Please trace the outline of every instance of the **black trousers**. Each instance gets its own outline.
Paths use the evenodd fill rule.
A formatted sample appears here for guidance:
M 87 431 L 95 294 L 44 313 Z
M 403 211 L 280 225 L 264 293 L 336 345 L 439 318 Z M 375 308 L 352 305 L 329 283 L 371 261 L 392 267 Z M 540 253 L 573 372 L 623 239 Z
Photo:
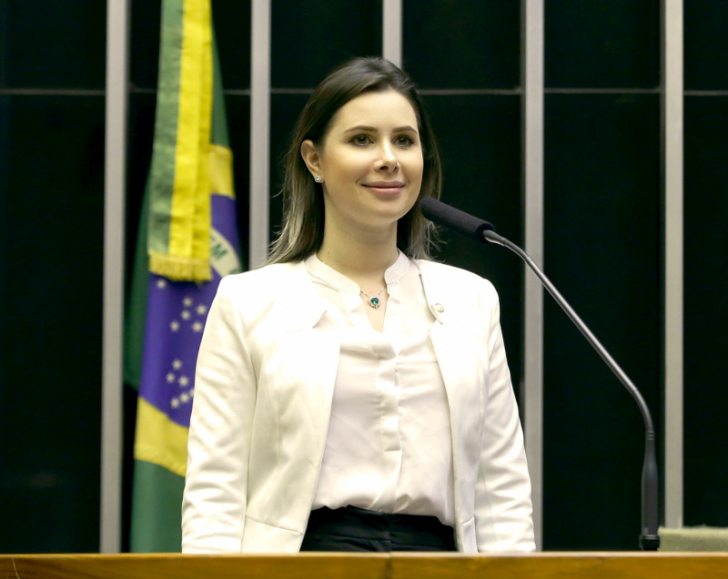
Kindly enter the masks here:
M 457 551 L 456 547 L 453 528 L 442 524 L 435 516 L 424 516 L 380 513 L 354 507 L 348 507 L 332 510 L 325 507 L 312 511 L 300 551 L 342 551 L 375 552 L 406 551 Z

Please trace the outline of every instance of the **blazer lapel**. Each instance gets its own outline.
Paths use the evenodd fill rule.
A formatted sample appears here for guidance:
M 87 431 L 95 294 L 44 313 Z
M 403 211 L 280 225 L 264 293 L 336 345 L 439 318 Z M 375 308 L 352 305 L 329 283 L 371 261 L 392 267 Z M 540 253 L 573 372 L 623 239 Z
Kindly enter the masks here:
M 474 312 L 467 311 L 470 306 L 459 299 L 455 288 L 448 286 L 428 269 L 427 263 L 418 262 L 421 266 L 423 284 L 430 309 L 436 320 L 430 333 L 434 349 L 446 390 L 449 408 L 453 458 L 454 484 L 456 516 L 461 524 L 467 522 L 473 515 L 472 505 L 464 503 L 462 498 L 472 496 L 472 481 L 474 477 L 471 466 L 477 463 L 483 412 L 483 389 L 479 369 L 477 349 L 486 346 L 478 341 L 471 322 Z M 461 526 L 458 525 L 458 544 L 465 544 Z
M 477 380 L 477 355 L 476 348 L 484 345 L 477 343 L 470 321 L 474 313 L 462 311 L 464 306 L 452 290 L 448 290 L 444 285 L 427 267 L 427 263 L 418 262 L 422 275 L 424 289 L 430 310 L 436 320 L 431 330 L 431 338 L 445 386 L 450 407 L 451 419 L 457 423 L 462 422 L 460 414 L 464 411 L 469 416 L 474 414 L 468 405 L 472 405 L 475 388 L 467 388 Z
M 470 437 L 478 427 L 482 409 L 481 390 L 478 385 L 477 355 L 475 349 L 477 345 L 471 332 L 463 333 L 463 328 L 447 322 L 436 322 L 431 331 L 431 338 L 446 390 L 449 407 L 454 447 L 460 446 L 459 438 L 463 435 Z
M 322 331 L 316 326 L 327 310 L 328 304 L 317 293 L 303 262 L 295 265 L 294 278 L 288 289 L 278 300 L 277 307 L 280 317 L 281 334 L 277 347 L 277 355 L 280 362 L 279 371 L 291 389 L 280 393 L 278 404 L 282 427 L 289 431 L 283 439 L 291 441 L 308 463 L 316 469 L 314 475 L 318 477 L 318 468 L 324 450 L 338 365 L 340 345 L 338 337 L 330 332 Z

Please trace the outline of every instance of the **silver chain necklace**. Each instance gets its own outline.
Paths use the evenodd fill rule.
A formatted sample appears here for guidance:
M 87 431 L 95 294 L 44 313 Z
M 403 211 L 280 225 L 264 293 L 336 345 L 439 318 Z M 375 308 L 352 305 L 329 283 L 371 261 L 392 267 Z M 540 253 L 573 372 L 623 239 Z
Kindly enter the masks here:
M 381 306 L 381 301 L 378 296 L 386 289 L 386 286 L 379 290 L 379 292 L 374 296 L 370 296 L 362 290 L 359 292 L 367 298 L 367 302 L 372 308 L 377 309 Z

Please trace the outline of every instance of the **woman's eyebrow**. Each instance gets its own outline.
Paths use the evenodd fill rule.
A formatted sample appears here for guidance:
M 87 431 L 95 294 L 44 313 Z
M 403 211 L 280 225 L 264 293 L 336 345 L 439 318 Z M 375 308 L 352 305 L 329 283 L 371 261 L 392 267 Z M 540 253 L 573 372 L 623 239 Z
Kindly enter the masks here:
M 345 133 L 356 131 L 378 132 L 377 128 L 372 126 L 358 125 L 357 126 L 344 130 Z M 405 125 L 400 127 L 395 128 L 393 132 L 403 132 L 403 131 L 416 133 L 417 131 L 416 129 L 408 125 Z

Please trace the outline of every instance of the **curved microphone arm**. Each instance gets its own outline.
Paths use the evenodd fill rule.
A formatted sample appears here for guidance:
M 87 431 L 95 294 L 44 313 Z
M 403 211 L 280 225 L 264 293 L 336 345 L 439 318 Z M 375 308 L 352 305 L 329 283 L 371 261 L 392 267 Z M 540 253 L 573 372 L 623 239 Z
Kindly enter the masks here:
M 640 537 L 640 547 L 644 550 L 658 550 L 660 543 L 658 531 L 659 520 L 658 503 L 658 472 L 655 451 L 655 442 L 656 438 L 652 419 L 649 409 L 642 395 L 629 378 L 542 271 L 524 250 L 498 234 L 493 230 L 485 229 L 479 233 L 486 240 L 502 246 L 517 254 L 536 274 L 546 289 L 633 397 L 637 403 L 645 425 L 645 451 L 642 475 L 642 531 Z

